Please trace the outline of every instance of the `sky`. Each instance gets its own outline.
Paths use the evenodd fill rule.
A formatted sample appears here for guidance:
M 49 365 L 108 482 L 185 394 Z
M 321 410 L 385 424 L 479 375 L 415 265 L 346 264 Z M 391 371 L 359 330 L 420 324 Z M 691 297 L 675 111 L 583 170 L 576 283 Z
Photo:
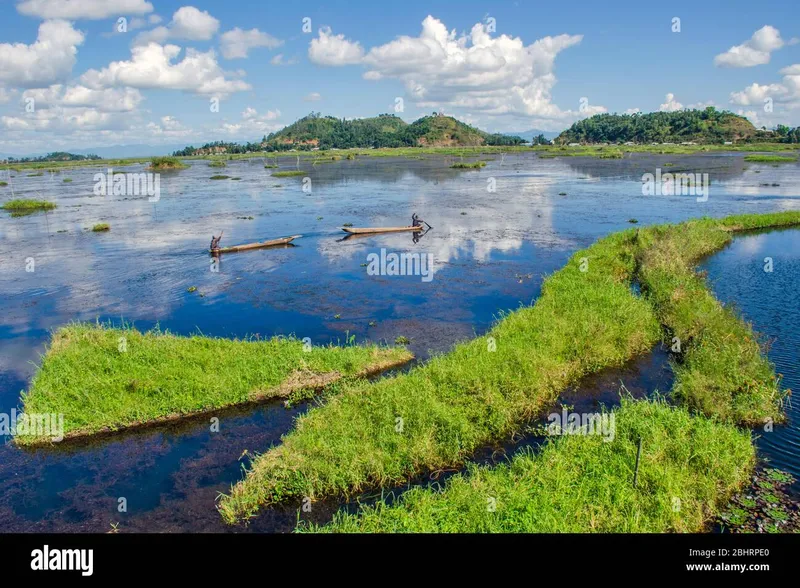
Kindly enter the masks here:
M 486 0 L 377 2 L 359 0 L 318 2 L 127 0 L 0 0 L 0 153 L 21 154 L 117 145 L 198 145 L 213 140 L 254 141 L 313 111 L 345 119 L 393 112 L 409 122 L 437 110 L 491 132 L 560 131 L 581 118 L 604 112 L 630 113 L 712 106 L 746 115 L 757 127 L 800 126 L 800 11 L 796 0 L 744 1 L 674 0 L 668 3 L 619 0 L 552 2 Z

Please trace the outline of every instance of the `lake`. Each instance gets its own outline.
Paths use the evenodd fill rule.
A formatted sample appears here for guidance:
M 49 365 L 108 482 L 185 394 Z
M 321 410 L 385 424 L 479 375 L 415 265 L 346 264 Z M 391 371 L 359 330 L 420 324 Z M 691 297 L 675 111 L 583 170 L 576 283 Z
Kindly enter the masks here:
M 72 321 L 126 321 L 143 330 L 158 326 L 176 333 L 231 337 L 287 335 L 310 338 L 315 345 L 350 339 L 390 342 L 404 336 L 420 362 L 486 330 L 500 314 L 536 300 L 543 277 L 560 268 L 574 252 L 602 236 L 631 226 L 680 221 L 695 217 L 800 209 L 800 165 L 747 164 L 742 154 L 664 155 L 632 154 L 620 160 L 569 157 L 548 159 L 524 153 L 484 156 L 488 164 L 481 170 L 451 170 L 458 157 L 424 156 L 418 158 L 366 157 L 322 163 L 279 158 L 281 170 L 302 169 L 304 176 L 275 178 L 262 159 L 229 161 L 226 168 L 209 167 L 205 160 L 189 161 L 190 169 L 160 174 L 160 200 L 151 203 L 146 196 L 95 196 L 92 190 L 101 167 L 87 167 L 30 177 L 27 172 L 11 172 L 10 186 L 0 188 L 0 202 L 16 198 L 42 198 L 59 204 L 55 211 L 16 218 L 0 213 L 0 240 L 8 254 L 0 259 L 2 314 L 0 318 L 0 414 L 17 408 L 53 329 Z M 281 439 L 307 404 L 290 408 L 276 402 L 223 414 L 219 433 L 211 433 L 206 419 L 88 442 L 31 450 L 0 447 L 0 526 L 7 531 L 108 531 L 114 523 L 123 531 L 226 531 L 214 507 L 215 498 L 242 477 L 243 452 L 263 452 Z M 770 355 L 788 388 L 798 389 L 799 232 L 790 230 L 741 237 L 703 264 L 718 298 L 737 307 L 771 343 Z M 792 406 L 788 422 L 757 440 L 760 454 L 800 478 L 800 417 Z M 642 195 L 642 175 L 656 171 L 708 173 L 711 181 L 708 200 L 700 203 L 694 195 Z M 367 274 L 369 255 L 387 253 L 419 253 L 432 258 L 432 278 Z M 296 246 L 223 255 L 217 267 L 207 251 L 211 237 L 222 232 L 224 247 L 301 233 Z M 357 227 L 408 225 L 415 211 L 434 228 L 419 237 L 404 233 L 343 239 L 345 222 Z M 266 510 L 247 530 L 290 531 L 296 522 L 296 506 Z M 665 379 L 644 373 L 646 386 L 664 385 Z M 109 233 L 89 231 L 95 223 L 109 223 Z M 773 272 L 763 272 L 764 257 L 773 257 Z M 114 170 L 141 173 L 142 164 Z M 119 498 L 127 499 L 127 513 L 118 512 Z M 609 390 L 618 381 L 608 377 L 601 386 Z M 217 173 L 241 179 L 210 180 Z

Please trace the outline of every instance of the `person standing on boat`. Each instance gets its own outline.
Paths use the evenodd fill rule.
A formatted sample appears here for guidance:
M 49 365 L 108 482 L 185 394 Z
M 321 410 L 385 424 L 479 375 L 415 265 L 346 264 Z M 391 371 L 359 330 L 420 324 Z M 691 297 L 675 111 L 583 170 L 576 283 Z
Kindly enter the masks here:
M 417 214 L 413 212 L 412 217 L 412 227 L 421 227 L 424 220 L 419 218 Z
M 212 235 L 212 238 L 210 248 L 212 251 L 218 249 L 224 231 L 222 231 L 219 237 L 216 237 Z

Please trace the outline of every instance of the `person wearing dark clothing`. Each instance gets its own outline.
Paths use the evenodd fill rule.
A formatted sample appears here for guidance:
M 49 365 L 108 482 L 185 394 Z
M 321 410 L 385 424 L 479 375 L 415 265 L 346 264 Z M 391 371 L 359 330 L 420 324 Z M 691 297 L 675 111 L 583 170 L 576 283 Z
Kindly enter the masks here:
M 221 233 L 219 237 L 216 237 L 212 235 L 212 238 L 210 248 L 212 251 L 218 249 L 224 231 Z
M 420 219 L 416 213 L 412 213 L 412 227 L 421 227 L 423 222 L 425 222 L 421 219 Z

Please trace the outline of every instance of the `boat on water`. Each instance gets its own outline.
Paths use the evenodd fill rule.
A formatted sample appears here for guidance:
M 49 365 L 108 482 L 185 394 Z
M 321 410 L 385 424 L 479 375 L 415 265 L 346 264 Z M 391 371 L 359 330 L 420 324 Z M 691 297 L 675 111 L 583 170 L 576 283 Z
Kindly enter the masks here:
M 302 237 L 302 235 L 295 235 L 293 236 L 285 237 L 266 241 L 230 247 L 211 249 L 210 253 L 214 255 L 222 253 L 228 253 L 251 250 L 290 244 L 295 239 Z
M 342 227 L 342 230 L 350 234 L 365 234 L 386 233 L 412 231 L 421 231 L 425 228 L 421 226 L 408 226 L 406 227 L 364 228 Z

